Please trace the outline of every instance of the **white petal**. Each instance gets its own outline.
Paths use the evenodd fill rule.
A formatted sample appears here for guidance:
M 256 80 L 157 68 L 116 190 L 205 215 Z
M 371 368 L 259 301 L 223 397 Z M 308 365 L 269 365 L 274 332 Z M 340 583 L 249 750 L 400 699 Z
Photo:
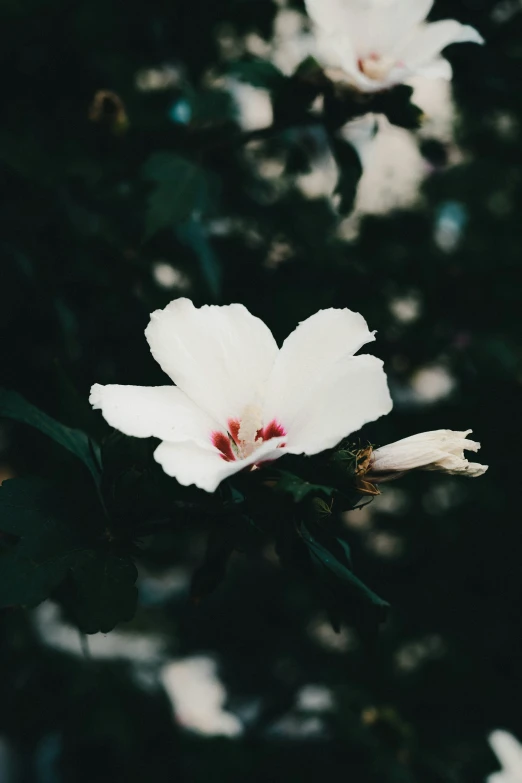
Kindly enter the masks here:
M 285 454 L 286 450 L 278 447 L 284 442 L 285 438 L 275 438 L 264 443 L 251 455 L 246 459 L 229 462 L 224 461 L 217 449 L 211 451 L 202 448 L 196 444 L 187 442 L 181 443 L 171 443 L 165 442 L 159 445 L 154 454 L 155 459 L 169 476 L 173 477 L 184 486 L 195 485 L 201 489 L 211 493 L 215 491 L 222 481 L 232 475 L 259 462 L 274 461 Z
M 283 421 L 288 434 L 287 447 L 290 453 L 312 455 L 335 446 L 345 437 L 357 431 L 364 425 L 390 412 L 392 405 L 382 361 L 371 355 L 347 358 L 332 366 L 318 383 L 311 383 L 296 400 L 292 414 L 285 419 L 281 416 L 278 420 Z
M 350 16 L 349 8 L 346 0 L 305 0 L 305 4 L 306 10 L 309 16 L 317 26 L 328 33 L 345 32 L 349 32 Z
M 278 353 L 277 345 L 268 327 L 240 304 L 225 306 L 205 306 L 198 309 L 188 299 L 176 299 L 164 309 L 154 312 L 145 333 L 153 355 L 164 371 L 196 404 L 225 427 L 229 418 L 238 418 L 246 405 L 261 405 L 267 380 Z
M 353 47 L 350 36 L 345 34 L 328 34 L 318 33 L 316 37 L 316 57 L 323 66 L 329 68 L 342 68 L 349 75 L 356 76 L 358 73 L 362 75 L 358 65 L 358 58 Z
M 407 33 L 409 29 L 423 21 L 427 17 L 434 0 L 305 0 L 307 12 L 318 27 L 326 33 L 340 35 L 349 35 L 353 43 L 353 47 L 358 56 L 367 56 L 372 53 L 383 56 Z
M 363 345 L 376 339 L 362 316 L 347 309 L 331 309 L 320 311 L 299 325 L 284 343 L 275 364 L 268 386 L 263 419 L 265 423 L 276 419 L 283 427 L 288 435 L 288 448 L 294 453 L 316 453 L 336 445 L 342 438 L 359 429 L 363 424 L 389 412 L 391 403 L 382 363 L 373 357 L 352 357 Z
M 211 441 L 212 432 L 220 428 L 205 412 L 200 409 L 180 390 L 173 386 L 149 387 L 114 385 L 103 386 L 96 383 L 91 389 L 90 402 L 94 409 L 100 409 L 107 422 L 113 427 L 127 435 L 140 438 L 153 437 L 173 441 L 193 440 L 210 449 L 214 448 Z
M 447 455 L 433 464 L 428 465 L 423 469 L 431 471 L 439 471 L 447 473 L 451 475 L 465 475 L 469 477 L 477 477 L 482 475 L 488 470 L 488 466 L 482 465 L 478 463 L 470 463 L 467 459 L 453 455 Z
M 352 45 L 351 40 L 348 36 L 332 35 L 325 36 L 319 35 L 317 39 L 317 58 L 326 70 L 326 75 L 333 81 L 344 82 L 351 85 L 361 92 L 368 93 L 378 92 L 390 86 L 387 80 L 379 80 L 370 78 L 362 72 L 359 66 L 358 58 Z M 399 83 L 395 80 L 392 84 Z M 336 69 L 340 69 L 337 73 Z
M 390 445 L 396 446 L 399 445 L 413 443 L 436 442 L 438 443 L 442 441 L 447 442 L 454 440 L 454 438 L 465 439 L 472 431 L 471 429 L 464 431 L 455 431 L 447 429 L 439 429 L 439 430 L 417 433 L 402 439 Z
M 290 408 L 295 405 L 300 395 L 304 394 L 311 383 L 319 382 L 324 374 L 337 362 L 352 356 L 364 345 L 375 340 L 374 332 L 370 332 L 363 316 L 348 309 L 326 309 L 318 312 L 299 324 L 284 342 L 274 365 L 267 388 L 265 412 L 271 410 L 275 404 L 287 403 Z
M 407 42 L 402 44 L 396 52 L 397 58 L 405 63 L 409 69 L 417 69 L 431 63 L 441 52 L 444 48 L 451 44 L 469 42 L 484 43 L 484 39 L 473 27 L 464 25 L 454 20 L 446 20 L 421 26 Z
M 489 741 L 491 746 L 503 768 L 505 773 L 511 773 L 514 781 L 517 774 L 522 774 L 522 745 L 508 732 L 501 730 L 496 730 L 490 734 Z
M 453 70 L 451 65 L 448 60 L 447 60 L 442 57 L 437 57 L 437 58 L 415 70 L 416 75 L 431 79 L 441 78 L 451 82 L 453 74 Z
M 456 475 L 479 476 L 486 472 L 487 467 L 476 463 L 469 463 L 464 455 L 464 451 L 472 451 L 477 452 L 480 448 L 480 443 L 466 439 L 471 431 L 438 430 L 418 434 L 387 445 L 374 451 L 371 473 L 382 474 L 389 472 L 402 472 L 416 469 L 437 470 Z
M 347 309 L 339 310 L 321 310 L 302 322 L 285 340 L 274 365 L 267 388 L 264 421 L 271 421 L 265 417 L 287 409 L 291 411 L 302 396 L 312 384 L 319 383 L 332 366 L 338 362 L 354 355 L 362 346 L 375 340 L 375 332 L 370 332 L 368 325 L 362 316 Z
M 391 471 L 401 472 L 425 467 L 431 464 L 437 464 L 449 456 L 448 453 L 442 450 L 434 443 L 418 443 L 404 444 L 400 442 L 394 444 L 390 444 L 374 451 L 374 460 L 372 466 L 372 473 L 385 473 Z
M 400 26 L 404 29 L 413 27 L 424 21 L 428 16 L 435 0 L 398 0 L 390 4 L 390 8 L 389 13 L 395 17 L 395 19 L 400 20 Z
M 360 34 L 367 47 L 367 53 L 374 52 L 380 55 L 387 55 L 395 50 L 400 41 L 406 39 L 411 35 L 411 31 L 426 19 L 433 4 L 433 0 L 375 0 L 372 4 L 372 12 L 368 16 L 365 27 Z

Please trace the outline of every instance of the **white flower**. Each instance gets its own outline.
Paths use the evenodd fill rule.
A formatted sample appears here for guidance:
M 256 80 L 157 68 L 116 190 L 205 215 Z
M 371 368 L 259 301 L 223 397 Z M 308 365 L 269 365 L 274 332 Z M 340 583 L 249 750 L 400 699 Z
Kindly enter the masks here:
M 392 477 L 387 474 L 401 473 L 416 469 L 441 471 L 450 474 L 476 477 L 484 474 L 488 467 L 477 463 L 470 463 L 464 456 L 464 450 L 476 452 L 480 449 L 480 444 L 467 439 L 472 430 L 461 432 L 449 430 L 438 430 L 418 434 L 377 449 L 373 453 L 371 468 L 367 478 L 371 481 L 383 477 Z
M 176 386 L 149 387 L 93 385 L 89 402 L 101 410 L 108 423 L 129 436 L 154 437 L 163 440 L 154 453 L 165 472 L 184 485 L 193 484 L 212 493 L 225 478 L 237 472 L 279 458 L 285 453 L 313 455 L 334 446 L 344 437 L 391 410 L 392 404 L 381 360 L 369 355 L 353 356 L 365 344 L 375 339 L 362 316 L 347 309 L 324 309 L 300 324 L 279 349 L 268 327 L 241 305 L 195 307 L 189 299 L 181 298 L 153 313 L 145 334 L 154 357 Z
M 307 11 L 316 27 L 317 58 L 325 67 L 342 69 L 344 80 L 362 92 L 376 92 L 401 83 L 417 74 L 434 78 L 439 77 L 450 79 L 452 75 L 451 66 L 441 55 L 442 50 L 450 44 L 465 42 L 483 43 L 483 37 L 472 27 L 464 25 L 454 20 L 446 20 L 428 24 L 425 20 L 433 4 L 433 0 L 305 0 Z
M 502 766 L 502 771 L 494 773 L 488 777 L 487 783 L 520 783 L 522 780 L 522 746 L 510 733 L 500 730 L 496 730 L 489 735 L 489 742 L 498 759 Z

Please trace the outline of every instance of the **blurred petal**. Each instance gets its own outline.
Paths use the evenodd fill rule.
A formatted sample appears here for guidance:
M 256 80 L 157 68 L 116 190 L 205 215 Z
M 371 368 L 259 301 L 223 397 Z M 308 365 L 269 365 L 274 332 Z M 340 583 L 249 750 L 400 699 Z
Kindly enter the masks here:
M 198 445 L 190 442 L 176 443 L 162 442 L 154 453 L 154 458 L 168 475 L 175 478 L 179 483 L 185 486 L 194 485 L 201 489 L 211 493 L 215 491 L 222 481 L 232 475 L 259 462 L 274 461 L 285 454 L 286 450 L 278 447 L 284 442 L 285 438 L 275 438 L 264 443 L 248 458 L 231 462 L 224 461 L 218 449 L 209 450 L 202 448 Z
M 428 65 L 439 55 L 444 48 L 451 44 L 456 43 L 472 42 L 481 44 L 485 41 L 475 28 L 464 25 L 454 20 L 446 20 L 425 25 L 418 29 L 408 42 L 402 44 L 396 53 L 398 58 L 405 63 L 408 68 L 415 69 Z
M 415 70 L 415 75 L 417 75 L 432 79 L 439 78 L 449 81 L 452 79 L 453 73 L 452 67 L 448 60 L 447 60 L 442 57 L 439 57 L 420 67 Z
M 350 12 L 346 0 L 305 0 L 305 4 L 306 10 L 309 16 L 316 25 L 328 33 L 346 32 L 349 30 L 350 16 Z
M 319 32 L 316 37 L 316 43 L 317 49 L 316 54 L 323 67 L 342 68 L 348 75 L 355 76 L 361 73 L 358 64 L 358 59 L 353 46 L 350 36 L 341 34 L 324 34 Z
M 433 4 L 433 0 L 304 0 L 308 14 L 321 31 L 331 35 L 349 36 L 353 44 L 352 49 L 360 56 L 366 56 L 373 52 L 380 55 L 386 54 L 398 41 L 406 36 L 412 28 L 425 20 Z
M 96 383 L 91 389 L 90 402 L 94 409 L 100 409 L 104 418 L 111 426 L 127 435 L 140 438 L 153 437 L 175 441 L 193 440 L 212 450 L 211 433 L 219 427 L 205 412 L 200 409 L 180 390 L 173 386 L 149 387 L 114 385 L 103 386 Z
M 489 778 L 490 781 L 497 777 L 499 781 L 516 781 L 522 773 L 522 746 L 514 736 L 503 730 L 496 730 L 489 735 L 489 742 L 499 761 L 503 768 L 503 772 Z
M 238 417 L 245 406 L 261 404 L 267 379 L 278 353 L 278 347 L 268 327 L 241 305 L 195 307 L 190 300 L 182 298 L 171 302 L 165 309 L 154 312 L 145 333 L 153 355 L 164 371 L 195 403 L 224 426 L 230 418 Z
M 387 78 L 383 80 L 370 78 L 361 70 L 358 57 L 355 53 L 351 40 L 348 36 L 334 35 L 325 36 L 319 35 L 317 39 L 317 56 L 319 60 L 326 69 L 326 74 L 331 80 L 349 84 L 361 92 L 370 93 L 378 92 L 398 82 L 392 81 Z

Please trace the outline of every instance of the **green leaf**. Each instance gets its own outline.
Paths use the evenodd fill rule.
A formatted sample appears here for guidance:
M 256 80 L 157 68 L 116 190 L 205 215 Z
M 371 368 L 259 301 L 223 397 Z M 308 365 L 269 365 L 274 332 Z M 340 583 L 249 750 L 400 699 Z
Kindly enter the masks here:
M 0 528 L 3 532 L 20 537 L 19 542 L 0 555 L 0 606 L 22 605 L 33 606 L 46 599 L 65 577 L 69 568 L 84 555 L 84 546 L 78 541 L 71 528 L 65 523 L 69 510 L 52 485 L 37 479 L 15 479 L 4 482 L 0 488 Z
M 287 78 L 277 67 L 267 60 L 253 58 L 234 61 L 230 63 L 227 68 L 228 73 L 240 80 L 248 83 L 255 87 L 271 91 L 280 89 L 287 79 Z
M 191 585 L 191 597 L 193 601 L 198 602 L 216 589 L 223 580 L 226 574 L 226 570 L 229 559 L 235 548 L 231 532 L 228 526 L 214 525 L 209 533 L 205 557 L 201 566 L 194 572 Z
M 298 531 L 307 548 L 313 566 L 320 580 L 323 591 L 328 599 L 330 613 L 334 627 L 338 629 L 340 616 L 367 629 L 384 622 L 390 605 L 378 596 L 353 573 L 350 549 L 347 543 L 341 539 L 323 534 L 328 543 L 328 547 L 320 542 L 303 523 Z
M 154 235 L 161 230 L 189 220 L 195 211 L 201 208 L 205 201 L 207 189 L 207 182 L 204 170 L 193 162 L 181 156 L 168 152 L 159 152 L 152 155 L 143 166 L 143 176 L 157 184 L 149 195 L 147 213 L 145 218 L 146 228 L 146 239 L 150 239 Z
M 191 219 L 177 229 L 177 235 L 180 240 L 193 251 L 199 262 L 202 274 L 211 294 L 214 299 L 219 299 L 221 292 L 221 267 L 203 225 L 201 220 Z
M 137 589 L 135 585 L 137 577 L 136 567 L 130 558 L 103 552 L 99 553 L 91 551 L 71 567 L 72 575 L 76 588 L 76 592 L 71 609 L 74 618 L 82 631 L 89 634 L 99 632 L 108 633 L 120 622 L 131 620 L 135 614 L 137 599 Z
M 39 479 L 25 478 L 5 481 L 0 488 L 0 530 L 18 538 L 16 543 L 7 547 L 0 555 L 0 607 L 19 605 L 33 607 L 45 600 L 71 575 L 76 588 L 67 601 L 81 629 L 88 633 L 111 630 L 118 621 L 129 620 L 134 611 L 136 598 L 135 582 L 136 570 L 130 559 L 108 549 L 109 544 L 98 536 L 100 528 L 92 518 L 80 519 L 75 500 L 68 497 L 51 484 Z
M 385 91 L 375 96 L 372 111 L 385 114 L 389 121 L 394 125 L 411 130 L 415 130 L 422 126 L 423 114 L 421 109 L 410 101 L 413 94 L 413 88 L 407 85 L 400 85 L 391 90 Z
M 296 503 L 299 503 L 311 494 L 315 495 L 320 494 L 330 497 L 334 494 L 335 490 L 334 488 L 327 486 L 311 483 L 298 476 L 286 471 L 277 471 L 278 480 L 274 490 L 291 495 Z
M 83 431 L 67 427 L 49 416 L 33 405 L 15 391 L 0 389 L 0 417 L 6 417 L 31 426 L 39 430 L 83 461 L 99 487 L 101 476 L 101 460 L 99 447 Z
M 331 141 L 332 149 L 335 158 L 339 169 L 339 174 L 335 193 L 340 196 L 339 210 L 341 214 L 347 214 L 352 211 L 357 191 L 358 184 L 362 174 L 362 166 L 358 155 L 354 147 L 350 144 L 336 137 L 332 137 Z

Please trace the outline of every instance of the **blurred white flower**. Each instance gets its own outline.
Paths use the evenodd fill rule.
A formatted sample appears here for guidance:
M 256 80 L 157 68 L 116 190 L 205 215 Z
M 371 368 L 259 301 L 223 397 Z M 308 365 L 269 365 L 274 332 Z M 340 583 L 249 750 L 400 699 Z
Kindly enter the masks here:
M 454 20 L 445 20 L 429 24 L 425 22 L 434 0 L 305 0 L 307 12 L 315 24 L 317 49 L 317 58 L 324 67 L 341 69 L 343 79 L 362 92 L 376 92 L 404 82 L 415 74 L 450 79 L 452 75 L 451 66 L 441 55 L 442 50 L 450 44 L 466 42 L 483 43 L 483 37 L 472 27 L 463 25 Z
M 410 380 L 411 396 L 410 401 L 415 403 L 428 404 L 434 403 L 446 398 L 455 390 L 456 384 L 456 380 L 446 367 L 441 364 L 433 364 L 428 366 L 422 367 L 416 370 Z
M 188 278 L 184 273 L 167 262 L 162 261 L 158 261 L 153 264 L 152 270 L 152 274 L 155 281 L 161 288 L 171 289 L 176 288 L 185 291 L 190 287 L 190 282 Z
M 243 733 L 243 725 L 237 717 L 224 709 L 228 693 L 218 677 L 216 660 L 207 656 L 197 656 L 183 659 L 166 665 L 161 672 L 161 679 L 173 707 L 176 720 L 184 728 L 204 735 L 236 737 Z
M 371 355 L 353 356 L 364 345 L 376 339 L 362 316 L 347 309 L 322 310 L 300 324 L 279 349 L 268 327 L 241 305 L 195 307 L 189 299 L 181 298 L 153 313 L 145 333 L 154 357 L 176 386 L 148 387 L 94 384 L 89 401 L 114 428 L 134 437 L 155 437 L 162 440 L 154 456 L 166 473 L 185 485 L 193 485 L 212 493 L 224 479 L 246 468 L 253 469 L 265 462 L 274 461 L 286 453 L 313 455 L 338 444 L 342 438 L 392 410 L 392 403 L 382 362 Z
M 509 733 L 502 730 L 496 730 L 489 735 L 489 742 L 499 761 L 502 766 L 502 771 L 493 774 L 488 777 L 487 783 L 520 783 L 522 780 L 522 745 Z
M 455 475 L 465 475 L 471 477 L 477 477 L 483 475 L 488 467 L 477 463 L 470 463 L 464 456 L 464 450 L 476 452 L 480 449 L 480 444 L 467 439 L 472 430 L 461 432 L 449 430 L 439 430 L 417 434 L 377 449 L 373 453 L 373 459 L 368 476 L 369 481 L 375 481 L 381 478 L 392 478 L 394 473 L 402 473 L 415 469 L 439 471 Z

